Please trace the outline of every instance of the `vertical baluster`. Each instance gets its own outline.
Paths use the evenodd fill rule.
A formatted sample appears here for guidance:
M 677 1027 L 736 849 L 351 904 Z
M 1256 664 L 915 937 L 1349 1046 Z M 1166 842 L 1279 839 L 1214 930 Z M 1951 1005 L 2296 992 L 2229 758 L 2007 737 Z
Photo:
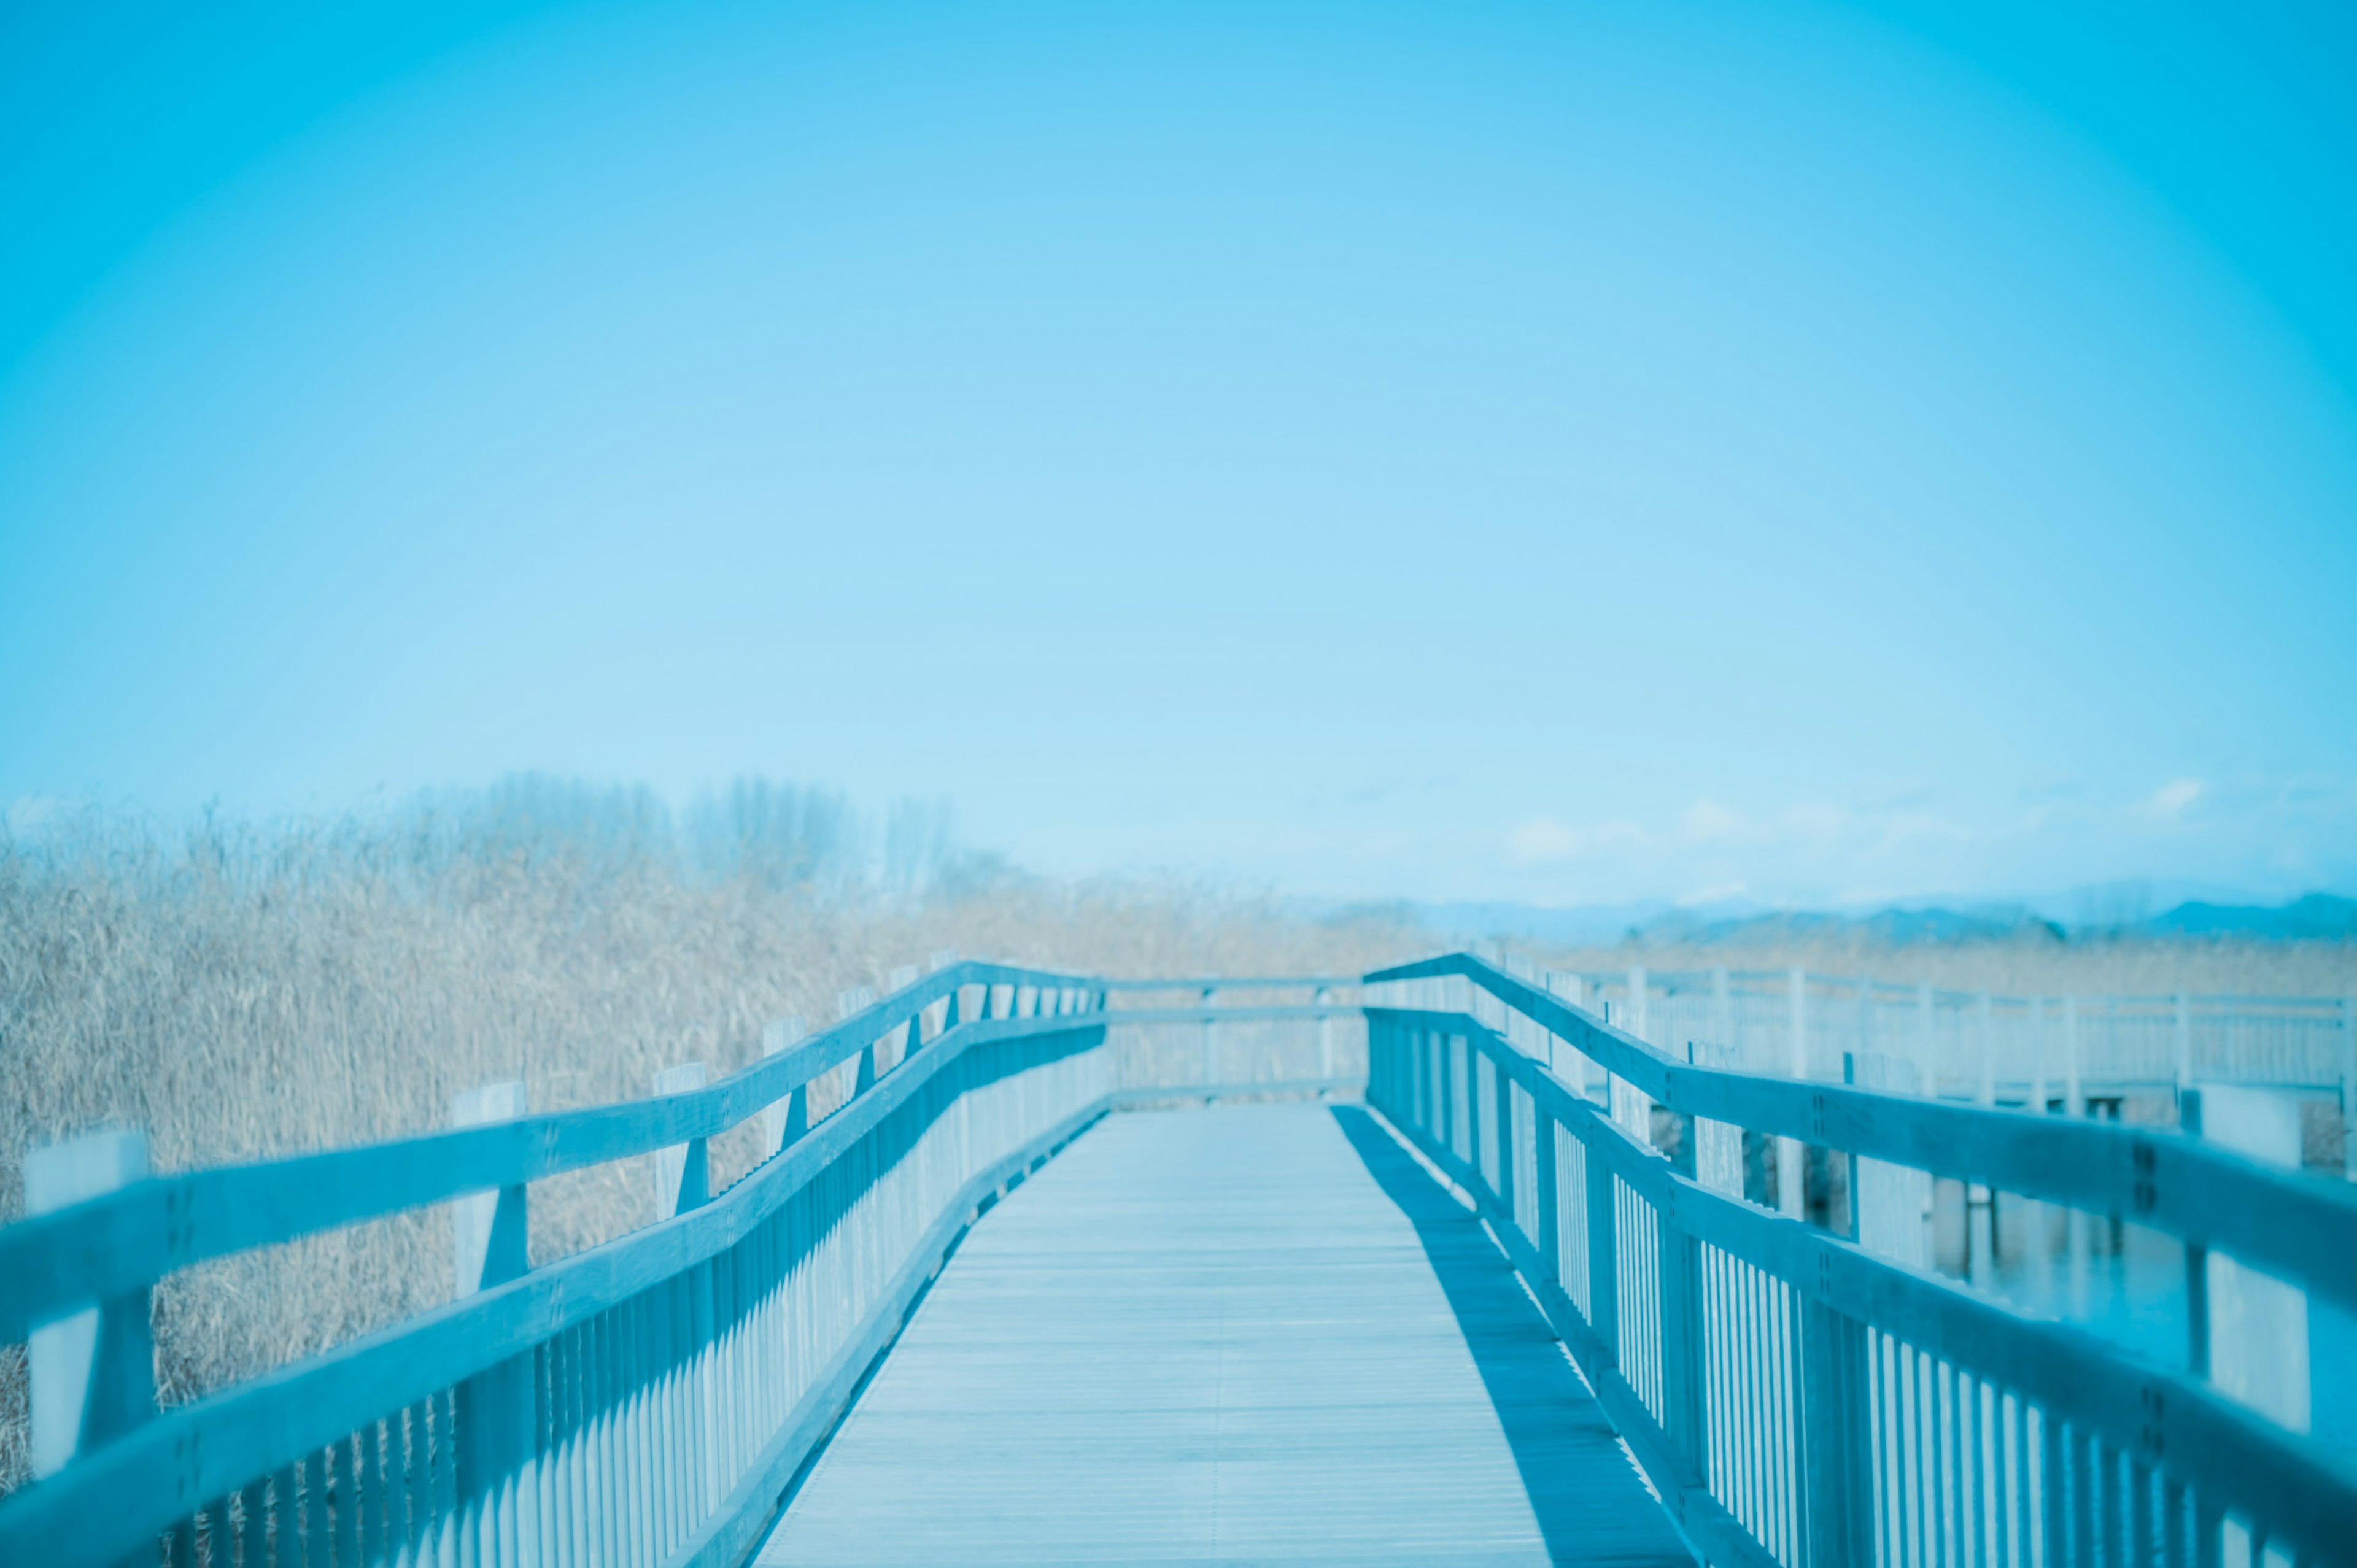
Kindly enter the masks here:
M 1802 1340 L 1800 1364 L 1803 1414 L 1802 1475 L 1805 1477 L 1809 1559 L 1813 1568 L 1866 1568 L 1870 1562 L 1871 1516 L 1862 1444 L 1869 1426 L 1861 1381 L 1864 1361 L 1863 1329 L 1856 1321 L 1812 1297 L 1800 1305 Z
M 639 1562 L 651 1564 L 662 1560 L 660 1523 L 662 1500 L 660 1487 L 658 1412 L 660 1373 L 656 1353 L 657 1313 L 653 1292 L 644 1293 L 631 1301 L 628 1316 L 626 1387 L 629 1391 L 630 1459 L 634 1486 L 635 1547 Z
M 575 1339 L 572 1328 L 562 1329 L 546 1345 L 548 1388 L 548 1444 L 543 1466 L 549 1499 L 544 1556 L 549 1563 L 569 1568 L 576 1561 L 574 1527 L 575 1401 L 572 1384 Z
M 1738 1460 L 1738 1494 L 1744 1498 L 1746 1517 L 1759 1538 L 1773 1546 L 1777 1537 L 1766 1480 L 1771 1435 L 1762 1418 L 1768 1359 L 1762 1332 L 1760 1291 L 1756 1271 L 1738 1262 L 1733 1267 L 1742 1358 L 1740 1371 L 1744 1412 L 1743 1438 Z
M 2130 1561 L 2139 1568 L 2154 1568 L 2160 1558 L 2155 1515 L 2155 1476 L 2150 1466 L 2140 1460 L 2131 1460 L 2126 1498 L 2129 1513 L 2129 1539 Z
M 1590 1272 L 1589 1293 L 1589 1319 L 1609 1365 L 1618 1362 L 1619 1247 L 1613 1193 L 1615 1180 L 1608 1160 L 1598 1157 L 1600 1145 L 1608 1134 L 1592 1130 L 1593 1117 L 1582 1131 L 1585 1183 L 1587 1204 L 1586 1240 Z
M 257 1537 L 255 1553 L 248 1562 L 255 1563 L 266 1563 L 270 1568 L 296 1568 L 299 1541 L 295 1466 L 282 1466 L 270 1478 L 265 1510 L 267 1524 L 267 1545 Z
M 267 1526 L 266 1479 L 248 1483 L 232 1494 L 236 1516 L 233 1520 L 224 1512 L 222 1532 L 217 1539 L 215 1560 L 226 1564 L 231 1562 L 249 1566 L 261 1563 Z M 233 1559 L 226 1550 L 233 1538 L 236 1546 Z
M 381 1500 L 383 1523 L 383 1560 L 397 1566 L 414 1563 L 408 1536 L 413 1524 L 410 1509 L 411 1492 L 408 1466 L 406 1411 L 394 1411 L 381 1422 L 379 1441 Z
M 307 1460 L 306 1568 L 328 1568 L 331 1563 L 352 1563 L 356 1546 L 343 1547 L 344 1524 L 350 1511 L 350 1479 L 338 1452 L 340 1447 L 348 1453 L 348 1445 L 338 1444 L 322 1449 Z
M 2066 1460 L 2070 1504 L 2070 1535 L 2074 1563 L 2093 1562 L 2095 1547 L 2094 1492 L 2090 1435 L 2084 1428 L 2073 1424 L 2065 1428 L 2067 1439 Z
M 361 1436 L 355 1433 L 328 1450 L 336 1467 L 329 1485 L 335 1487 L 335 1552 L 336 1568 L 361 1561 L 361 1475 L 354 1456 L 361 1447 Z
M 2189 1496 L 2183 1485 L 2172 1477 L 2163 1476 L 2160 1485 L 2160 1561 L 2166 1568 L 2191 1568 L 2192 1556 L 2190 1547 Z
M 1871 1333 L 1870 1348 L 1874 1397 L 1876 1472 L 1875 1491 L 1880 1560 L 1888 1568 L 1906 1568 L 1906 1547 L 1902 1448 L 1896 1376 L 1896 1348 L 1890 1335 L 1877 1331 Z
M 590 1562 L 605 1565 L 624 1561 L 622 1541 L 618 1523 L 619 1471 L 616 1457 L 613 1311 L 609 1310 L 586 1320 L 584 1326 L 588 1341 L 584 1365 L 589 1418 L 592 1423 L 590 1468 L 586 1478 L 590 1503 Z
M 2018 1533 L 2017 1522 L 2019 1502 L 2011 1486 L 2014 1470 L 2010 1452 L 2014 1433 L 2011 1394 L 1993 1384 L 1989 1386 L 1986 1417 L 1990 1434 L 1987 1478 L 1991 1505 L 1989 1561 L 1995 1568 L 2015 1568 L 2014 1543 Z
M 1702 1342 L 1698 1241 L 1674 1223 L 1669 1215 L 1656 1210 L 1657 1258 L 1657 1336 L 1663 1424 L 1673 1452 L 1689 1466 L 1701 1470 L 1706 1466 L 1701 1368 L 1697 1362 Z
M 2193 1561 L 2196 1568 L 2220 1568 L 2222 1556 L 2222 1535 L 2225 1520 L 2224 1510 L 2208 1491 L 2197 1491 L 2194 1506 Z
M 2039 1507 L 2032 1452 L 2032 1408 L 2026 1397 L 2017 1397 L 2013 1434 L 2015 1448 L 2013 1469 L 2018 1520 L 2016 1562 L 2023 1568 L 2033 1568 L 2039 1558 L 2042 1516 Z
M 384 1563 L 390 1557 L 390 1507 L 385 1474 L 382 1422 L 379 1420 L 363 1424 L 357 1435 L 354 1447 L 354 1503 L 359 1536 L 359 1549 L 371 1563 Z
M 1534 1094 L 1531 1098 L 1537 1239 L 1543 1274 L 1548 1284 L 1561 1287 L 1561 1245 L 1555 1120 L 1543 1095 Z
M 2099 1511 L 2103 1560 L 2107 1568 L 2118 1568 L 2123 1562 L 2126 1531 L 2121 1455 L 2109 1444 L 2097 1438 L 2091 1445 L 2094 1470 L 2100 1485 Z

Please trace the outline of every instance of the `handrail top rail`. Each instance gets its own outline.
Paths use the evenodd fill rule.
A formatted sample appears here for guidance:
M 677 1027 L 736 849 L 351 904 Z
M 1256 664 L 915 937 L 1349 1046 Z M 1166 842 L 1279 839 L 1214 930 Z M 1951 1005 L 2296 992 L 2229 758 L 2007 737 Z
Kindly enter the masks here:
M 2095 1211 L 2116 1213 L 2192 1243 L 2212 1247 L 2357 1308 L 2357 1187 L 2278 1168 L 2171 1130 L 1957 1104 L 1846 1085 L 1765 1076 L 1684 1063 L 1469 954 L 1459 953 L 1374 972 L 1367 983 L 1462 975 L 1676 1113 L 1727 1122 Z M 1495 1041 L 1562 1093 L 1584 1101 L 1585 1096 L 1467 1013 L 1377 1006 L 1368 1010 L 1452 1019 Z
M 1168 979 L 1134 978 L 1101 978 L 1092 982 L 1099 989 L 1114 992 L 1136 992 L 1210 988 L 1215 990 L 1287 989 L 1312 987 L 1358 987 L 1363 981 L 1355 975 L 1263 976 L 1187 976 Z
M 1936 1003 L 1953 1006 L 1976 1004 L 1985 995 L 1995 1006 L 2018 1008 L 2068 1001 L 2112 1007 L 2171 1010 L 2181 997 L 2196 1014 L 2233 1008 L 2260 1008 L 2275 1013 L 2337 1019 L 2355 998 L 2326 993 L 2281 994 L 2228 992 L 2122 993 L 2061 990 L 2014 992 L 1949 986 L 1878 977 L 1870 973 L 1835 974 L 1803 968 L 1799 970 L 1806 984 L 1853 993 L 1867 986 L 1880 996 L 1915 995 L 1928 990 Z M 1639 964 L 1628 967 L 1643 969 L 1649 984 L 1672 994 L 1711 988 L 1718 972 L 1717 969 L 1660 968 Z M 1727 966 L 1724 972 L 1730 984 L 1781 990 L 1788 984 L 1792 968 L 1755 969 Z M 1539 972 L 1572 975 L 1587 983 L 1624 983 L 1629 968 L 1539 966 Z M 1738 993 L 1753 998 L 1770 993 L 1761 989 L 1747 989 Z
M 723 1133 L 848 1059 L 943 998 L 969 984 L 1101 988 L 1092 977 L 963 960 L 927 975 L 822 1031 L 699 1089 L 242 1164 L 205 1167 L 145 1178 L 95 1197 L 0 1227 L 0 1344 L 23 1339 L 31 1327 L 89 1304 L 143 1287 L 190 1264 L 488 1190 L 517 1185 Z

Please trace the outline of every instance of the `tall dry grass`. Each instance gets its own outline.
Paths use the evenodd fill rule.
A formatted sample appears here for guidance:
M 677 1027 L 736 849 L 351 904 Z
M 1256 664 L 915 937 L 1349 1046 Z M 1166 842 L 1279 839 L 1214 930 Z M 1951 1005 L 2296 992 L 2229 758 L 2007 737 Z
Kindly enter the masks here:
M 829 1022 L 835 995 L 942 950 L 1106 975 L 1351 973 L 1442 947 L 1448 939 L 1388 918 L 1318 924 L 1265 901 L 1192 887 L 1042 884 L 955 853 L 936 812 L 905 807 L 866 837 L 838 799 L 745 784 L 674 821 L 651 796 L 523 780 L 471 797 L 439 797 L 375 821 L 263 828 L 208 822 L 182 833 L 93 815 L 52 826 L 34 843 L 0 841 L 0 1220 L 21 1212 L 24 1152 L 105 1122 L 145 1127 L 156 1168 L 171 1172 L 439 1128 L 453 1094 L 479 1083 L 521 1078 L 538 1111 L 643 1096 L 657 1069 L 692 1059 L 726 1073 L 757 1056 L 763 1026 L 786 1015 Z M 159 1392 L 173 1403 L 447 1300 L 451 1285 L 447 1219 L 427 1212 L 187 1270 L 156 1293 Z M 1565 968 L 1806 967 L 2019 993 L 2222 991 L 2339 993 L 2357 989 L 2357 950 L 2345 944 L 2000 942 L 1892 949 L 1851 940 L 1741 948 L 1619 948 L 1534 954 Z M 640 1160 L 535 1185 L 531 1248 L 544 1262 L 633 1228 L 651 1217 L 652 1184 Z M 0 1350 L 0 1491 L 22 1482 L 26 1462 L 23 1351 Z M 713 1149 L 717 1179 L 740 1172 L 754 1155 L 750 1128 Z
M 928 895 L 830 863 L 824 842 L 785 854 L 802 819 L 737 858 L 664 825 L 625 799 L 619 817 L 559 832 L 449 831 L 446 816 L 264 830 L 206 824 L 178 839 L 132 822 L 87 819 L 0 853 L 0 1219 L 21 1213 L 24 1152 L 102 1122 L 145 1127 L 156 1167 L 170 1171 L 385 1138 L 443 1126 L 451 1096 L 481 1082 L 521 1078 L 536 1111 L 641 1097 L 658 1069 L 694 1059 L 725 1073 L 758 1057 L 763 1026 L 786 1015 L 832 1022 L 834 996 L 941 950 L 1109 975 L 1355 972 L 1402 956 L 1417 940 L 1395 927 L 1304 923 L 1259 902 L 1183 888 L 1049 886 L 964 865 L 935 865 Z M 173 1403 L 447 1300 L 452 1285 L 447 1219 L 427 1212 L 187 1270 L 156 1292 L 159 1395 Z M 535 1185 L 532 1214 L 534 1258 L 559 1257 L 647 1221 L 653 1204 L 646 1162 L 633 1160 Z M 0 1360 L 0 1489 L 26 1475 L 23 1348 Z M 742 1171 L 754 1158 L 752 1127 L 714 1151 L 716 1179 Z

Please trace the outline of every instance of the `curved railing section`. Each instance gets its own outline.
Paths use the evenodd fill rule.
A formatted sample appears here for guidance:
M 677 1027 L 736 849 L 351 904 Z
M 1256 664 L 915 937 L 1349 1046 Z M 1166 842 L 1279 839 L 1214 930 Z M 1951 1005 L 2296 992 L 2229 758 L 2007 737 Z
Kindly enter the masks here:
M 872 1004 L 851 993 L 843 1022 L 714 1083 L 675 1069 L 646 1101 L 523 1116 L 520 1084 L 462 1095 L 451 1132 L 250 1165 L 147 1178 L 136 1133 L 101 1133 L 27 1158 L 31 1218 L 0 1231 L 0 1342 L 29 1341 L 37 1480 L 0 1502 L 0 1563 L 156 1563 L 227 1564 L 725 1564 L 741 1562 L 968 1223 L 1107 1109 L 1145 1100 L 1354 1088 L 1364 1079 L 1306 1068 L 1332 1055 L 1333 1003 L 1170 1005 L 1107 1010 L 1113 982 L 983 963 L 953 963 Z M 203 1261 L 428 1206 L 451 1206 L 459 1295 L 444 1307 L 169 1411 L 155 1412 L 148 1291 L 168 1273 Z M 530 1184 L 590 1165 L 654 1155 L 658 1222 L 578 1254 L 533 1267 L 524 1248 Z M 758 1114 L 766 1117 L 768 1157 L 724 1192 L 710 1192 L 708 1142 Z M 827 1074 L 856 1079 L 842 1106 L 813 1122 L 810 1090 Z M 1290 1029 L 1286 1050 L 1237 1053 L 1222 1036 Z
M 2357 1309 L 2357 1196 L 2344 1184 L 2276 1170 L 2173 1132 L 1954 1105 L 1836 1084 L 1752 1076 L 1681 1062 L 1482 959 L 1456 955 L 1369 974 L 1369 1100 L 1474 1198 L 1701 1555 L 1723 1568 L 2050 1568 L 2081 1563 L 2357 1563 L 2357 1471 L 2344 1455 L 2270 1419 L 2212 1381 L 2209 1291 L 2241 1267 L 2273 1277 L 2259 1283 Z M 1932 1273 L 1909 1242 L 1932 1174 L 2131 1221 L 2177 1238 L 2185 1251 L 2190 1347 L 2183 1368 L 2149 1364 L 2077 1326 L 2025 1315 Z M 1773 1145 L 1791 1197 L 1807 1152 L 1846 1162 L 1850 1199 L 1837 1232 L 1746 1199 L 1747 1159 Z

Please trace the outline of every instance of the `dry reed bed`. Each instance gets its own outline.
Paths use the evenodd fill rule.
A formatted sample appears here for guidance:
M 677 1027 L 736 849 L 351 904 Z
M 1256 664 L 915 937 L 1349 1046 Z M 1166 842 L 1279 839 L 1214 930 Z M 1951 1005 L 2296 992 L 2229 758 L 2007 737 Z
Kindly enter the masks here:
M 957 897 L 888 899 L 851 882 L 688 871 L 676 857 L 593 843 L 425 854 L 386 836 L 297 831 L 231 843 L 215 835 L 168 849 L 151 834 L 110 828 L 31 855 L 0 850 L 0 1219 L 20 1212 L 23 1152 L 102 1122 L 144 1126 L 156 1169 L 169 1171 L 392 1137 L 443 1126 L 451 1096 L 479 1083 L 521 1078 L 537 1111 L 640 1097 L 658 1069 L 694 1059 L 725 1073 L 755 1058 L 765 1024 L 789 1015 L 829 1022 L 835 995 L 942 950 L 1113 976 L 1354 972 L 1443 945 L 1435 935 L 1380 921 L 1324 925 L 1286 918 L 1266 903 L 1185 889 L 1059 887 L 1003 878 Z M 165 1283 L 156 1296 L 159 1394 L 171 1404 L 446 1301 L 452 1286 L 447 1219 L 429 1211 L 199 1267 Z M 1839 942 L 1745 949 L 1632 948 L 1534 953 L 1564 968 L 1806 967 L 2019 993 L 2219 991 L 2338 993 L 2357 989 L 2357 948 L 2343 944 L 2125 943 L 2078 947 L 2025 940 L 1897 950 Z M 561 1257 L 647 1221 L 652 1186 L 641 1159 L 537 1184 L 531 1245 L 535 1259 Z M 0 1352 L 0 1491 L 25 1477 L 25 1368 L 20 1346 Z M 716 1180 L 740 1175 L 756 1155 L 750 1125 L 715 1145 Z
M 568 1108 L 643 1096 L 658 1069 L 693 1059 L 722 1074 L 757 1057 L 764 1025 L 788 1015 L 829 1023 L 837 993 L 942 950 L 1111 975 L 1356 971 L 1400 956 L 1411 940 L 1394 928 L 1308 926 L 1254 903 L 1180 892 L 1004 884 L 985 894 L 921 902 L 848 889 L 691 875 L 659 856 L 523 854 L 406 859 L 379 844 L 296 836 L 256 853 L 203 844 L 187 854 L 121 833 L 64 854 L 0 859 L 0 1219 L 21 1213 L 23 1152 L 102 1122 L 144 1126 L 159 1171 L 267 1157 L 439 1128 L 455 1092 L 483 1082 L 521 1078 L 535 1111 Z M 428 1211 L 198 1267 L 168 1280 L 156 1293 L 159 1395 L 171 1404 L 447 1300 L 452 1284 L 447 1219 Z M 647 1222 L 653 1183 L 638 1159 L 535 1185 L 532 1254 L 559 1257 Z M 0 1359 L 0 1491 L 25 1478 L 23 1350 Z M 756 1122 L 715 1145 L 716 1180 L 733 1179 L 755 1158 Z

